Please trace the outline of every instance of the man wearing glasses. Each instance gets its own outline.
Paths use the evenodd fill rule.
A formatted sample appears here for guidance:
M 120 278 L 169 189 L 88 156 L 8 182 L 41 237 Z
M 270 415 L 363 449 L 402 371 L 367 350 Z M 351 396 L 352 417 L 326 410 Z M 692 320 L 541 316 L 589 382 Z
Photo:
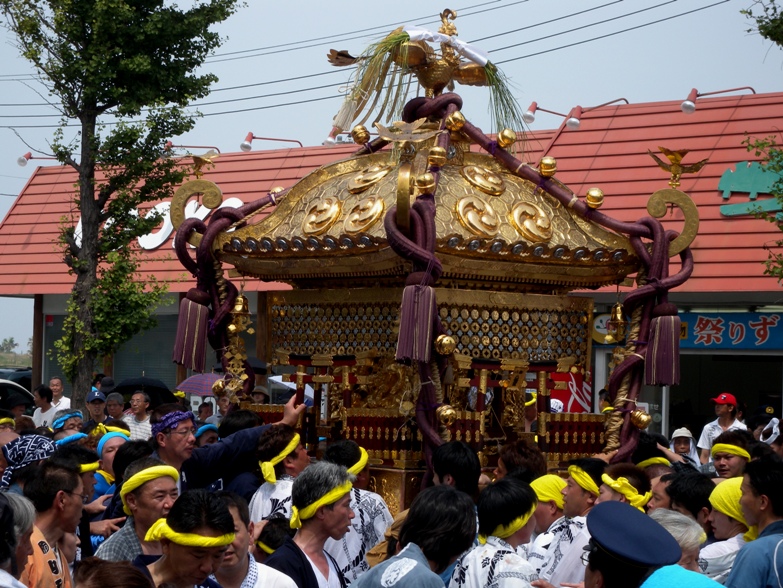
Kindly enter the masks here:
M 131 396 L 131 410 L 133 414 L 125 416 L 123 420 L 127 423 L 131 430 L 130 440 L 149 440 L 152 434 L 150 417 L 147 412 L 150 402 L 150 398 L 145 392 L 137 391 Z
M 265 425 L 239 431 L 213 444 L 197 447 L 195 435 L 197 430 L 193 413 L 182 411 L 180 404 L 165 404 L 154 409 L 150 417 L 152 438 L 152 444 L 155 451 L 152 456 L 175 468 L 180 474 L 178 485 L 180 495 L 188 489 L 203 488 L 222 489 L 221 479 L 228 481 L 240 473 L 252 470 L 256 465 L 256 450 L 259 436 L 271 425 Z M 277 424 L 296 425 L 300 414 L 305 410 L 305 405 L 294 406 L 295 395 L 285 406 L 283 418 Z

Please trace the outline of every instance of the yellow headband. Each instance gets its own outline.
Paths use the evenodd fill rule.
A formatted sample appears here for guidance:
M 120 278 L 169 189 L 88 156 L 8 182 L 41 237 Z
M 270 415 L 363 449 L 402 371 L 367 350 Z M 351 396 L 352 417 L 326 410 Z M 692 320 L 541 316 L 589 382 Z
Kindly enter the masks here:
M 101 469 L 99 469 L 96 473 L 101 475 L 110 485 L 114 483 L 115 479 L 113 475 L 106 471 Z
M 746 450 L 738 446 L 730 444 L 719 443 L 714 445 L 711 450 L 711 455 L 714 459 L 716 453 L 725 453 L 742 457 L 749 461 L 751 456 Z
M 537 394 L 536 393 L 532 393 L 531 396 L 532 397 L 530 401 L 526 401 L 525 403 L 525 407 L 527 407 L 531 406 L 536 403 L 537 398 Z
M 663 457 L 653 457 L 642 461 L 636 464 L 637 467 L 644 469 L 650 466 L 655 465 L 662 465 L 671 466 L 671 462 Z
M 652 496 L 650 490 L 643 495 L 640 495 L 635 487 L 631 485 L 626 477 L 620 477 L 616 480 L 606 474 L 602 474 L 602 480 L 604 484 L 625 497 L 630 505 L 645 513 L 644 508 Z
M 186 393 L 178 390 L 173 392 L 174 396 L 178 398 L 184 399 L 186 397 Z
M 758 526 L 749 526 L 743 514 L 739 503 L 742 493 L 740 488 L 743 478 L 741 477 L 734 477 L 726 480 L 716 485 L 710 495 L 709 500 L 714 510 L 718 511 L 728 517 L 738 521 L 749 529 L 743 536 L 746 542 L 750 542 L 758 537 Z
M 532 481 L 530 485 L 536 494 L 539 502 L 547 502 L 554 501 L 558 509 L 562 510 L 564 505 L 562 489 L 566 487 L 566 482 L 559 476 L 552 474 L 547 474 Z
M 222 547 L 231 544 L 235 538 L 235 533 L 230 533 L 215 537 L 210 537 L 189 533 L 182 533 L 174 531 L 167 523 L 166 518 L 161 518 L 154 523 L 147 532 L 145 538 L 146 542 L 158 541 L 163 537 L 179 545 L 185 546 L 209 548 L 214 547 Z
M 259 463 L 264 480 L 272 484 L 276 483 L 277 479 L 273 467 L 282 461 L 300 445 L 300 438 L 299 434 L 295 434 L 294 436 L 285 448 L 276 456 L 269 461 L 259 462 Z
M 15 420 L 11 418 L 3 418 L 1 419 L 0 420 L 0 425 L 10 425 L 15 428 Z
M 581 488 L 596 496 L 598 496 L 600 492 L 598 487 L 593 479 L 580 467 L 573 465 L 568 468 L 569 474 Z
M 120 495 L 123 505 L 124 512 L 128 515 L 132 514 L 126 502 L 126 495 L 132 492 L 144 484 L 155 479 L 166 476 L 173 478 L 175 482 L 179 480 L 179 472 L 171 466 L 162 465 L 147 468 L 133 475 L 129 479 L 125 480 L 120 491 Z
M 301 528 L 303 520 L 306 520 L 314 516 L 318 508 L 332 504 L 340 499 L 348 493 L 352 488 L 352 483 L 348 481 L 343 484 L 333 489 L 316 501 L 303 509 L 300 512 L 296 506 L 291 506 L 291 512 L 290 527 L 294 529 Z
M 270 547 L 263 542 L 259 540 L 257 542 L 256 540 L 256 545 L 263 551 L 269 555 L 273 554 L 276 550 Z
M 111 425 L 108 426 L 103 423 L 98 423 L 92 431 L 91 430 L 90 436 L 104 435 L 110 432 L 120 433 L 125 435 L 126 437 L 130 435 L 129 431 L 120 427 L 111 426 Z
M 86 464 L 80 464 L 79 468 L 81 473 L 93 472 L 98 470 L 100 466 L 99 462 L 95 462 Z
M 359 447 L 361 454 L 359 461 L 348 469 L 347 471 L 353 475 L 357 475 L 366 467 L 368 460 L 368 455 L 367 451 L 363 448 Z
M 513 520 L 506 525 L 500 525 L 492 531 L 491 536 L 494 536 L 503 539 L 509 538 L 526 525 L 536 510 L 536 505 L 534 504 L 530 511 L 523 515 Z M 488 536 L 479 534 L 478 537 L 479 544 L 485 544 Z

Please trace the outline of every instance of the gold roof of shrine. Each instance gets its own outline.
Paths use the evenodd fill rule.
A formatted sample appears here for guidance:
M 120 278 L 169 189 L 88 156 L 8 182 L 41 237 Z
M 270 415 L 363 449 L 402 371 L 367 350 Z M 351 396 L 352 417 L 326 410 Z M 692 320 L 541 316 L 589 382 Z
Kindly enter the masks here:
M 452 142 L 435 191 L 436 215 L 436 255 L 444 265 L 439 284 L 504 290 L 549 292 L 598 287 L 619 282 L 638 269 L 638 261 L 628 239 L 584 219 L 534 183 L 514 175 L 488 154 L 471 152 L 463 136 L 462 142 Z M 317 169 L 295 184 L 278 204 L 274 211 L 262 221 L 219 234 L 212 250 L 219 260 L 234 266 L 238 274 L 268 280 L 287 282 L 299 287 L 401 285 L 411 267 L 388 246 L 383 218 L 398 201 L 400 186 L 410 187 L 411 203 L 421 188 L 421 177 L 427 170 L 427 157 L 433 138 L 415 148 L 408 143 L 407 152 L 385 151 L 352 157 Z

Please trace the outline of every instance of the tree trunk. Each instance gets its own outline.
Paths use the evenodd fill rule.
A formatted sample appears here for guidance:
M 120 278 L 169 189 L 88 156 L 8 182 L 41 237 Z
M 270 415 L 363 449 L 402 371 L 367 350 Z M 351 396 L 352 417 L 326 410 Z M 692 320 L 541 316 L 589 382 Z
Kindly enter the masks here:
M 72 291 L 77 307 L 77 319 L 80 326 L 76 330 L 74 338 L 74 350 L 85 350 L 78 360 L 76 374 L 72 384 L 73 388 L 71 406 L 75 409 L 84 409 L 86 396 L 90 392 L 94 366 L 98 356 L 97 351 L 87 349 L 85 344 L 94 334 L 94 323 L 91 310 L 92 292 L 97 282 L 101 214 L 95 194 L 95 160 L 94 151 L 96 115 L 88 114 L 82 117 L 81 156 L 79 166 L 79 206 L 82 222 L 82 236 L 80 249 L 75 266 L 76 279 Z

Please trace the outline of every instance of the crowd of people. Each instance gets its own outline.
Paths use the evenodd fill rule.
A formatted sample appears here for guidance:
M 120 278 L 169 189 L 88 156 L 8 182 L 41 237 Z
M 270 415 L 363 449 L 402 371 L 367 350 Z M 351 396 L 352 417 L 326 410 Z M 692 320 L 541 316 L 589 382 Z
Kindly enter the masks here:
M 500 447 L 493 481 L 485 477 L 475 450 L 462 441 L 447 442 L 433 451 L 429 487 L 419 492 L 409 508 L 393 516 L 381 496 L 369 490 L 368 453 L 352 440 L 332 441 L 314 463 L 294 429 L 305 406 L 286 405 L 280 422 L 264 425 L 256 413 L 237 409 L 221 398 L 217 414 L 204 405 L 194 414 L 185 404 L 162 404 L 151 409 L 145 392 L 133 393 L 128 410 L 110 378 L 103 378 L 88 396 L 84 413 L 70 406 L 58 377 L 35 390 L 36 411 L 32 417 L 0 412 L 0 586 L 15 588 L 125 587 L 324 588 L 413 587 L 496 588 L 711 586 L 721 584 L 737 588 L 783 587 L 783 463 L 779 421 L 771 416 L 742 423 L 736 416 L 736 398 L 725 392 L 714 399 L 717 419 L 706 426 L 697 442 L 687 428 L 677 428 L 670 439 L 643 432 L 630 463 L 611 463 L 611 454 L 573 460 L 564 471 L 550 472 L 541 450 L 523 440 Z

